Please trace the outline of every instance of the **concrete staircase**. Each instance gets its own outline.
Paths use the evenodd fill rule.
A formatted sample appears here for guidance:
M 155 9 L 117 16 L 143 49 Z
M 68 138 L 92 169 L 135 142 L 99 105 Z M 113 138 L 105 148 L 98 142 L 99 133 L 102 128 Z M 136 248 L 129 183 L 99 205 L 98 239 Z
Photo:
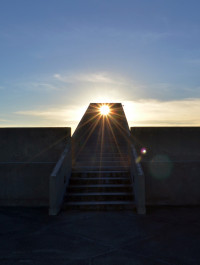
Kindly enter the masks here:
M 65 209 L 76 209 L 95 210 L 104 209 L 102 210 L 111 209 L 129 209 L 134 207 L 132 188 L 129 175 L 129 163 L 128 159 L 127 154 L 111 153 L 104 153 L 100 155 L 102 156 L 96 154 L 91 161 L 91 157 L 81 156 L 78 160 L 74 166 L 69 186 L 67 191 L 64 205 Z
M 63 207 L 66 209 L 105 210 L 110 209 L 132 209 L 134 206 L 133 188 L 130 177 L 130 164 L 128 152 L 128 133 L 125 115 L 124 116 L 122 105 L 116 104 L 113 108 L 113 117 L 107 118 L 102 117 L 98 120 L 98 124 L 92 119 L 94 114 L 92 103 L 84 116 L 77 130 L 77 136 L 75 139 L 75 144 L 76 146 L 72 172 Z

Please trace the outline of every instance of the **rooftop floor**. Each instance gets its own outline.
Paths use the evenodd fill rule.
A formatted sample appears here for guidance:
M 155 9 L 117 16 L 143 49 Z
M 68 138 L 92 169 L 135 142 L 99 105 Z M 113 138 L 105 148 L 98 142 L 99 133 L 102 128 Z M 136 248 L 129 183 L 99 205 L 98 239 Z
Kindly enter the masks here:
M 130 211 L 112 212 L 63 212 L 59 215 L 54 217 L 48 217 L 46 209 L 10 208 L 0 208 L 0 265 L 13 265 L 17 264 L 32 265 L 34 264 L 49 265 L 53 264 L 58 265 L 105 265 L 109 264 L 118 265 L 166 265 L 195 265 L 200 264 L 200 207 L 163 208 L 149 208 L 146 216 L 140 216 L 135 213 Z

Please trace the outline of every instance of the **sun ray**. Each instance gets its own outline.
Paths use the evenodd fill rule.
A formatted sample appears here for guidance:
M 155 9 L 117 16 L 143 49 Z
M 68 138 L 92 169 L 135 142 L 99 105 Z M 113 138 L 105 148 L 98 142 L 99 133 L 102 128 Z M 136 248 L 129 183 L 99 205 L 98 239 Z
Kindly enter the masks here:
M 100 120 L 100 116 L 98 115 L 97 114 L 97 119 L 93 120 L 95 119 L 90 119 L 91 121 L 94 120 L 94 122 L 90 125 L 86 131 L 85 135 L 86 133 L 88 134 L 87 137 L 86 137 L 84 142 L 83 142 L 81 147 L 80 148 L 79 152 L 77 154 L 77 158 L 86 145 L 90 137 L 94 131 Z

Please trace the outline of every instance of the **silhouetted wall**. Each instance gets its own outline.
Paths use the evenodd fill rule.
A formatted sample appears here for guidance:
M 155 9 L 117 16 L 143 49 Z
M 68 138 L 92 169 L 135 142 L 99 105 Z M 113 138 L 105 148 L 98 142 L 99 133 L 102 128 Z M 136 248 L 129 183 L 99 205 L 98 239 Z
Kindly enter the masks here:
M 157 205 L 161 204 L 170 205 L 196 205 L 200 204 L 200 127 L 135 127 L 131 129 L 132 140 L 140 157 L 142 166 L 145 176 L 146 204 Z M 144 156 L 141 151 L 145 147 L 147 152 Z
M 49 177 L 55 165 L 71 136 L 71 128 L 1 128 L 0 131 L 0 205 L 10 205 L 17 206 L 15 205 L 30 206 L 48 206 L 49 202 Z
M 3 206 L 49 206 L 49 177 L 52 171 L 55 164 L 40 164 L 0 164 L 0 205 Z
M 7 162 L 11 161 L 18 162 L 23 161 L 39 162 L 43 161 L 48 162 L 55 162 L 63 149 L 64 144 L 66 144 L 71 133 L 71 128 L 58 128 L 0 128 L 0 162 Z

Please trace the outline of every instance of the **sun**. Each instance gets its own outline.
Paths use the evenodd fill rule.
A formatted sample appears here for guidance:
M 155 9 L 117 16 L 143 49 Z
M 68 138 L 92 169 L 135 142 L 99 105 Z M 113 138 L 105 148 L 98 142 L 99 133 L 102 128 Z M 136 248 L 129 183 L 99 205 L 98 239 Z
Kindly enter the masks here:
M 103 105 L 100 107 L 100 111 L 101 115 L 108 115 L 110 111 L 110 109 L 108 105 Z

